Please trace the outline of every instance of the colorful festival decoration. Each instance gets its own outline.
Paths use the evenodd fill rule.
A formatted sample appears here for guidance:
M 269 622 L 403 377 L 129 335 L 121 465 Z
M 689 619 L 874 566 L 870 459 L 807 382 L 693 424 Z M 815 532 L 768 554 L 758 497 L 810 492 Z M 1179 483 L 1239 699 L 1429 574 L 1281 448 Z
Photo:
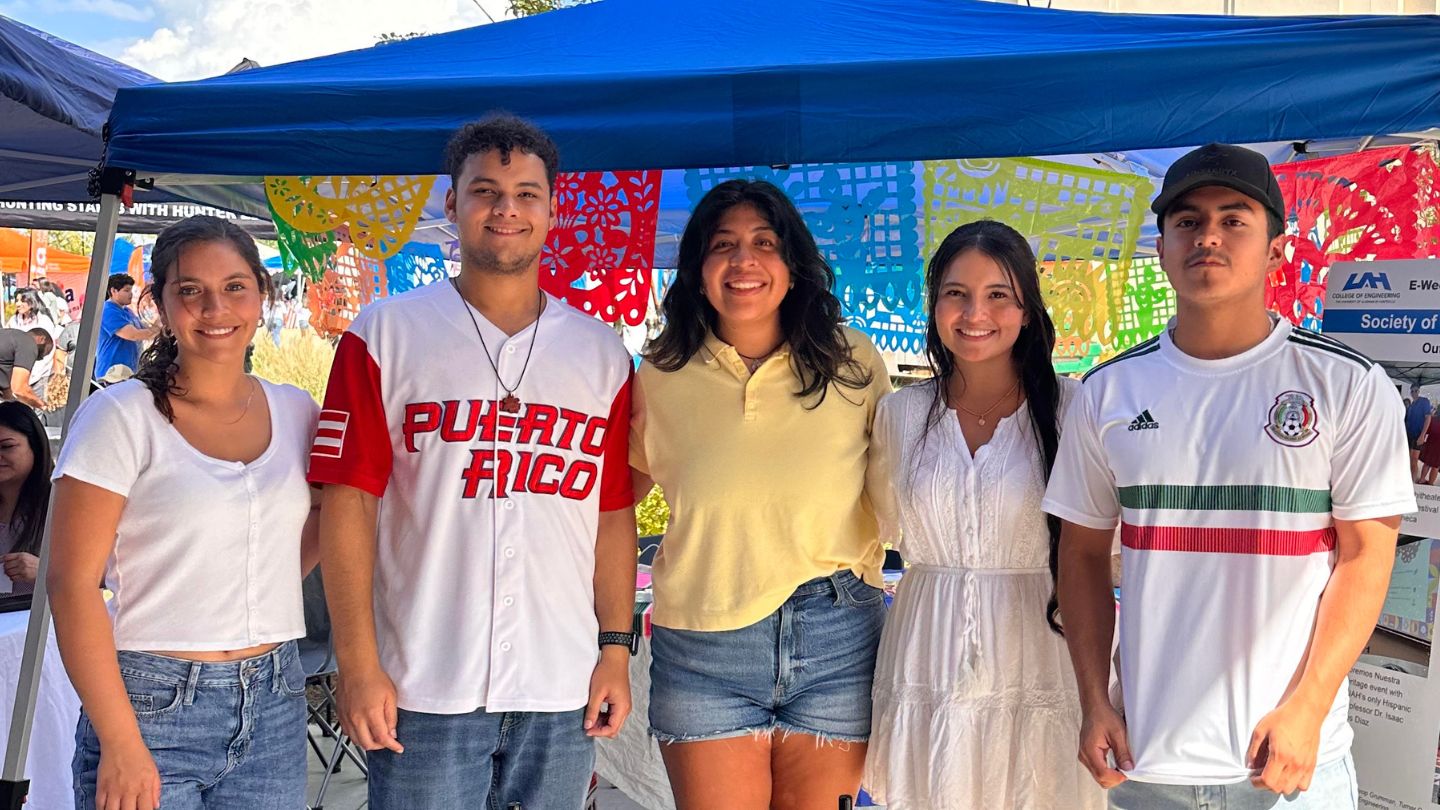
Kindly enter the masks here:
M 980 219 L 994 219 L 1009 225 L 1028 237 L 1042 268 L 1041 288 L 1057 330 L 1056 362 L 1091 361 L 1116 343 L 1116 323 L 1126 308 L 1127 275 L 1154 185 L 1147 177 L 1103 169 L 1025 158 L 1020 159 L 932 161 L 924 162 L 925 255 L 930 255 L 956 226 Z
M 925 318 L 923 302 L 923 262 L 916 202 L 916 162 L 801 165 L 786 168 L 754 167 L 686 170 L 685 185 L 691 208 L 714 186 L 729 179 L 756 179 L 769 181 L 786 192 L 797 205 L 820 250 L 836 273 L 836 291 L 849 324 L 867 333 L 880 349 L 906 353 L 923 353 Z
M 377 298 L 397 294 L 449 277 L 441 250 L 420 245 L 406 248 L 432 189 L 435 177 L 335 177 L 267 177 L 264 183 L 285 269 L 303 274 L 310 284 L 307 296 L 313 326 L 321 336 L 334 337 L 347 328 L 361 307 Z M 659 213 L 660 171 L 562 173 L 556 183 L 557 221 L 542 252 L 541 287 L 571 304 L 606 321 L 639 324 L 644 320 L 650 295 L 651 265 Z
M 661 171 L 616 171 L 560 174 L 556 182 L 557 221 L 552 228 L 541 258 L 541 287 L 584 312 L 613 324 L 621 321 L 634 327 L 644 321 L 649 303 L 652 262 L 659 214 Z
M 1287 203 L 1285 264 L 1270 277 L 1266 294 L 1269 308 L 1301 326 L 1317 330 L 1322 327 L 1325 286 L 1330 265 L 1339 261 L 1427 258 L 1440 254 L 1440 160 L 1434 145 L 1386 147 L 1333 157 L 1276 165 L 1274 170 Z
M 837 293 L 848 321 L 869 335 L 879 348 L 919 361 L 927 323 L 923 292 L 924 261 L 956 226 L 980 219 L 999 219 L 1029 236 L 1043 267 L 1042 285 L 1061 336 L 1056 358 L 1090 362 L 1116 339 L 1114 323 L 1126 306 L 1126 277 L 1153 184 L 1144 176 L 1031 159 L 806 165 L 784 168 L 759 167 L 686 171 L 685 184 L 692 206 L 714 185 L 732 178 L 765 179 L 777 185 L 793 199 L 837 277 Z

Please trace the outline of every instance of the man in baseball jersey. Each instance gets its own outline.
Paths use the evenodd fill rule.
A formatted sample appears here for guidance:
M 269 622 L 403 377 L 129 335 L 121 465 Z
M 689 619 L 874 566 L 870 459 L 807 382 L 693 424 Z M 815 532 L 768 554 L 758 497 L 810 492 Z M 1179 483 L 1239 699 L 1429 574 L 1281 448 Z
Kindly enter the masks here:
M 1171 167 L 1153 207 L 1162 232 L 1156 249 L 1177 297 L 1177 314 L 1166 331 L 1089 372 L 1069 412 L 1043 508 L 1063 520 L 1058 595 L 1083 707 L 1079 757 L 1109 794 L 1112 809 L 1356 807 L 1346 677 L 1374 628 L 1387 588 L 1401 515 L 1417 508 L 1409 476 L 1400 398 L 1380 367 L 1345 345 L 1272 316 L 1265 310 L 1265 278 L 1283 262 L 1281 226 L 1286 206 L 1265 157 L 1235 146 L 1209 145 L 1185 155 Z M 1121 528 L 1123 568 L 1119 616 L 1123 711 L 1112 707 L 1106 692 L 1115 615 L 1108 558 L 1117 521 Z
M 615 737 L 631 707 L 628 677 L 637 547 L 627 455 L 631 359 L 615 332 L 538 289 L 539 255 L 556 212 L 557 149 L 543 132 L 521 119 L 496 115 L 458 130 L 447 147 L 446 216 L 460 232 L 460 275 L 368 306 L 340 339 L 312 452 L 310 481 L 322 485 L 321 546 L 340 677 L 339 715 L 345 731 L 369 752 L 369 798 L 374 809 L 460 810 L 519 802 L 528 809 L 579 810 L 591 776 L 594 736 Z

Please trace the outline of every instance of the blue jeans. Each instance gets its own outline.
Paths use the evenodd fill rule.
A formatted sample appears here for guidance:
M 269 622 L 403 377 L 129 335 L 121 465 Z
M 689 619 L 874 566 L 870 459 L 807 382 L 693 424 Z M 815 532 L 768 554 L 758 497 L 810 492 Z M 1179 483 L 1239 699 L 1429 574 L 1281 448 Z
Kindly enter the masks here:
M 655 627 L 652 640 L 650 732 L 660 742 L 688 742 L 779 732 L 807 734 L 829 740 L 865 743 L 870 733 L 873 672 L 886 610 L 881 589 L 866 584 L 848 570 L 803 583 L 779 609 L 755 624 L 735 630 L 704 632 Z
M 594 745 L 583 729 L 584 708 L 566 712 L 524 712 L 488 713 L 481 709 L 466 714 L 444 715 L 401 710 L 398 714 L 397 737 L 406 750 L 400 755 L 385 749 L 368 752 L 370 810 L 504 810 L 511 802 L 519 802 L 525 810 L 580 810 L 585 799 L 594 765 Z
M 1183 786 L 1127 781 L 1109 790 L 1109 805 L 1112 810 L 1272 810 L 1356 810 L 1358 806 L 1358 786 L 1352 757 L 1348 754 L 1343 758 L 1317 767 L 1308 790 L 1284 796 L 1254 787 L 1249 781 L 1225 785 Z
M 307 776 L 305 678 L 293 641 L 263 655 L 229 663 L 202 663 L 139 652 L 120 651 L 118 657 L 121 673 L 145 743 L 155 761 L 162 783 L 160 806 L 168 810 L 296 810 L 304 807 Z M 93 810 L 101 748 L 88 716 L 82 712 L 77 728 L 73 769 L 76 810 Z

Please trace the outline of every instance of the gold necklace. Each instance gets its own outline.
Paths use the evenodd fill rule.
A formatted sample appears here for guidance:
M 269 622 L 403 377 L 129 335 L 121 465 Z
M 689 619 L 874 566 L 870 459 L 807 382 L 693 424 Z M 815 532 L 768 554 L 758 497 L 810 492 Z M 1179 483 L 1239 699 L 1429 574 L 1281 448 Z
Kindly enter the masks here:
M 236 419 L 228 422 L 220 422 L 217 420 L 216 424 L 223 426 L 231 426 L 237 424 L 245 418 L 251 406 L 256 391 L 258 387 L 254 378 L 247 375 L 247 378 L 251 384 L 249 393 L 242 411 Z M 183 398 L 188 400 L 188 396 Z M 191 405 L 197 405 L 192 402 Z
M 965 407 L 957 401 L 955 405 L 958 409 L 974 417 L 976 417 L 980 426 L 986 426 L 986 417 L 1000 405 L 1017 392 L 1020 384 L 1018 380 L 1002 397 L 997 400 L 988 408 L 981 412 L 973 411 Z

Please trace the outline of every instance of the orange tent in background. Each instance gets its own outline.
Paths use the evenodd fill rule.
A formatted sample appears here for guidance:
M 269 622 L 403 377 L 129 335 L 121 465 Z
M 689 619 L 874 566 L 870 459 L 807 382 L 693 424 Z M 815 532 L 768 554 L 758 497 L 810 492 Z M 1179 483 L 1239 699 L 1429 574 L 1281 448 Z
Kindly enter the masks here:
M 12 228 L 0 228 L 0 272 L 29 274 L 30 270 L 31 238 L 26 234 Z M 48 247 L 46 251 L 47 274 L 66 287 L 63 279 L 57 276 L 79 273 L 83 279 L 89 268 L 89 257 L 64 251 L 54 247 Z

